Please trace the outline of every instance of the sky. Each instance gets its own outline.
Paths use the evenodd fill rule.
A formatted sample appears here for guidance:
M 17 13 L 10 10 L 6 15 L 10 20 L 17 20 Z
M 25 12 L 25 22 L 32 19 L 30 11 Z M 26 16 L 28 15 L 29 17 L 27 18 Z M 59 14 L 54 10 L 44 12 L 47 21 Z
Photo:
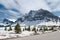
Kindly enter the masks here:
M 60 0 L 45 0 L 48 5 L 54 13 L 55 15 L 60 16 Z
M 3 1 L 5 0 L 0 0 L 0 3 L 5 5 L 6 7 L 6 8 L 10 9 L 13 8 L 17 9 L 22 12 L 25 13 L 29 12 L 31 10 L 36 10 L 41 9 L 39 8 L 45 9 L 50 11 L 50 9 L 44 0 L 7 0 Z
M 2 7 L 0 6 L 1 7 L 0 9 L 0 12 L 4 12 L 4 13 L 0 13 L 0 17 L 4 16 L 4 17 L 7 17 L 8 19 L 10 18 L 10 19 L 13 19 L 13 20 L 19 17 L 23 14 L 28 13 L 30 10 L 38 10 L 38 9 L 44 9 L 53 12 L 55 15 L 60 16 L 60 0 L 0 0 L 0 4 L 2 4 L 4 7 Z M 1 8 L 6 8 L 5 11 L 4 10 L 1 10 Z M 5 12 L 7 12 L 5 13 Z M 4 14 L 4 15 L 3 14 Z

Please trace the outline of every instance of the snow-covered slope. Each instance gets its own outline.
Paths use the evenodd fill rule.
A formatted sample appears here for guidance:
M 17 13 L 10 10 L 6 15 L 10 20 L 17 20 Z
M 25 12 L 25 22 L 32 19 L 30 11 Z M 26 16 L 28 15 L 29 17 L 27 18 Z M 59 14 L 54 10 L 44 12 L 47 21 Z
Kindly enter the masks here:
M 59 17 L 55 15 L 51 12 L 47 10 L 41 9 L 38 10 L 31 10 L 28 14 L 23 16 L 24 17 L 19 18 L 14 22 L 17 23 L 29 26 L 29 25 L 33 26 L 31 25 L 40 25 L 38 24 L 42 25 L 44 22 L 44 24 L 47 23 L 49 24 L 50 21 L 51 24 L 59 22 L 57 21 L 60 20 L 60 18 Z

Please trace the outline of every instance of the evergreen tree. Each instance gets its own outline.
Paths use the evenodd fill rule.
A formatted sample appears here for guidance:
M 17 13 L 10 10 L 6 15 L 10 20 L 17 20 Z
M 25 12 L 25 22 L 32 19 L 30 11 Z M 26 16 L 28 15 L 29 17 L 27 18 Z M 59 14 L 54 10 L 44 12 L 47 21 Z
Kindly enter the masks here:
M 8 31 L 12 31 L 11 25 Z
M 48 28 L 46 26 L 45 31 L 48 31 Z
M 15 31 L 16 33 L 20 33 L 21 31 L 21 27 L 18 23 L 15 27 Z
M 7 28 L 6 26 L 4 30 L 5 30 L 6 32 Z
M 36 29 L 35 26 L 32 30 L 33 31 L 37 30 Z
M 30 31 L 30 25 L 27 29 L 27 31 Z
M 31 30 L 35 32 L 36 35 L 37 33 L 37 31 L 35 27 Z
M 39 31 L 42 30 L 42 27 L 40 27 Z

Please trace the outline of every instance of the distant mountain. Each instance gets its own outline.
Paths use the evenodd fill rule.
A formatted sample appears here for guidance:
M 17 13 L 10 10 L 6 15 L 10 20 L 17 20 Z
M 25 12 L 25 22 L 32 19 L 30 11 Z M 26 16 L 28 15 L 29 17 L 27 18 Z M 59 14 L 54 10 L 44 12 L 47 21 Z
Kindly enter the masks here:
M 13 22 L 7 19 L 4 19 L 2 23 L 6 24 L 7 25 L 11 25 L 15 22 Z
M 29 21 L 33 21 L 40 20 L 51 21 L 55 21 L 53 20 L 57 21 L 57 19 L 60 19 L 59 17 L 48 11 L 43 9 L 41 9 L 36 11 L 32 10 L 28 13 L 28 14 L 21 18 L 17 18 L 19 19 L 15 22 L 21 21 L 20 22 L 26 21 L 24 20 Z
M 14 22 L 13 22 L 8 19 L 4 19 L 2 23 L 6 24 L 7 26 L 11 25 L 15 26 L 13 25 L 16 25 L 16 23 L 28 25 L 36 25 L 37 23 L 37 25 L 43 22 L 51 22 L 49 21 L 54 22 L 58 22 L 58 18 L 60 21 L 60 18 L 52 13 L 52 12 L 47 11 L 49 10 L 40 9 L 38 10 L 32 10 L 27 14 L 19 18 Z
M 21 23 L 19 24 L 23 23 L 22 24 L 30 25 L 34 25 L 42 23 L 43 21 L 46 22 L 50 22 L 50 21 L 54 22 L 58 22 L 58 18 L 60 21 L 60 18 L 52 13 L 52 12 L 47 11 L 49 10 L 40 9 L 38 10 L 31 10 L 28 14 L 23 16 L 23 17 L 18 18 L 15 22 L 16 23 Z

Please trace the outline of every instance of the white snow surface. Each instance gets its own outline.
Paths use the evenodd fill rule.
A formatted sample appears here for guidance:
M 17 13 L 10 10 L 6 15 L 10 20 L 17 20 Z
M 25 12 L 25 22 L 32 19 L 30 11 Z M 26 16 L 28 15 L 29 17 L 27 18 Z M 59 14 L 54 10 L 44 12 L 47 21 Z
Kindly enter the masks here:
M 7 30 L 6 32 L 4 29 L 6 27 L 0 27 L 0 39 L 3 39 L 16 37 L 19 36 L 17 37 L 22 37 L 29 36 L 35 32 L 29 31 L 31 32 L 27 31 L 22 31 L 22 33 L 20 34 L 15 34 L 14 27 L 11 28 L 14 30 L 10 31 Z M 24 27 L 23 26 L 21 30 L 23 30 Z M 9 29 L 9 27 L 6 28 Z

